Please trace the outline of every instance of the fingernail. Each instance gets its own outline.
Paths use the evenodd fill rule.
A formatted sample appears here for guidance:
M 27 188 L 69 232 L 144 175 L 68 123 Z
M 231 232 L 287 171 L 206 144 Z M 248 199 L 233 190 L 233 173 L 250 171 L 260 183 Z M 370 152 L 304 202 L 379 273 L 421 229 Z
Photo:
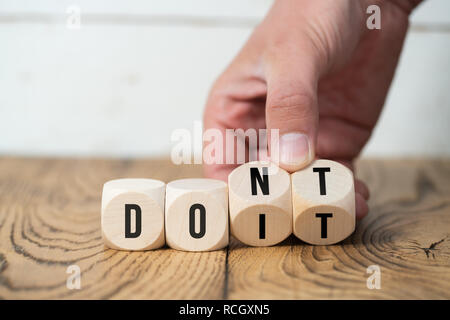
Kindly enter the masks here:
M 311 158 L 311 150 L 308 136 L 301 133 L 295 132 L 291 133 L 283 134 L 280 138 L 280 163 L 285 166 L 287 166 L 286 170 L 287 169 L 291 171 L 293 170 L 297 170 L 305 166 L 310 162 Z

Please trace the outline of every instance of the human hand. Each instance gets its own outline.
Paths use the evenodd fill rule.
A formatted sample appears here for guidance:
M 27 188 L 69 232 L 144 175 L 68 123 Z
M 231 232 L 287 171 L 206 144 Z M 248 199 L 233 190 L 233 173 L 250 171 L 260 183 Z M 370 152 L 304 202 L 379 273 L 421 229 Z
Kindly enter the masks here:
M 369 138 L 381 111 L 396 67 L 408 26 L 408 15 L 419 1 L 405 0 L 356 1 L 352 0 L 277 0 L 261 24 L 257 26 L 247 43 L 214 85 L 209 96 L 204 115 L 204 129 L 217 128 L 225 135 L 225 129 L 269 129 L 279 129 L 279 166 L 291 172 L 303 168 L 316 157 L 338 161 L 353 169 L 352 164 Z M 355 179 L 356 211 L 357 219 L 365 216 L 369 210 L 366 203 L 369 196 L 368 189 L 362 181 Z M 366 7 L 376 3 L 381 9 L 381 30 L 369 30 L 366 26 Z M 230 171 L 237 165 L 209 164 L 204 166 L 206 176 L 226 180 Z

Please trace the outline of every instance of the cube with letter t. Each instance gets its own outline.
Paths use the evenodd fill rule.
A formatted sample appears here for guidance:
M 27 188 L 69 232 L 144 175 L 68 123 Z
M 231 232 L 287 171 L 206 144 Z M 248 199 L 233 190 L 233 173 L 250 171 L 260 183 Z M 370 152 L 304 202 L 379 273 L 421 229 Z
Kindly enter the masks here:
M 287 238 L 292 232 L 292 210 L 290 177 L 288 173 L 274 164 L 269 162 L 259 161 L 253 161 L 242 165 L 233 170 L 228 177 L 231 233 L 239 240 L 247 245 L 256 246 L 268 246 L 277 244 Z
M 165 183 L 159 180 L 147 179 L 120 179 L 108 181 L 104 184 L 102 198 L 102 212 L 101 216 L 102 236 L 105 244 L 110 248 L 122 250 L 144 250 L 155 249 L 163 246 L 165 242 L 164 225 L 164 209 Z
M 336 243 L 348 237 L 355 230 L 355 203 L 354 180 L 352 172 L 342 164 L 333 161 L 320 159 L 315 161 L 304 169 L 292 174 L 293 226 L 294 234 L 300 239 L 311 244 L 324 245 Z
M 166 210 L 165 214 L 166 228 L 166 242 L 172 248 L 185 251 L 209 251 L 221 249 L 227 246 L 229 239 L 228 216 L 228 191 L 227 184 L 223 181 L 212 179 L 183 179 L 173 181 L 167 184 L 166 193 Z

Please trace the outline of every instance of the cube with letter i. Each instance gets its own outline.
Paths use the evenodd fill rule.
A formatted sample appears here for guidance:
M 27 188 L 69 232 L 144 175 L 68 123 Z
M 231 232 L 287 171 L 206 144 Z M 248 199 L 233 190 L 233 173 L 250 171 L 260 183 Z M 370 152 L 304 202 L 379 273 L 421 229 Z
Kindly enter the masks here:
M 341 164 L 333 161 L 320 159 L 315 161 L 304 169 L 291 174 L 292 186 L 293 216 L 293 230 L 295 235 L 300 239 L 311 244 L 324 245 L 337 243 L 351 235 L 355 228 L 355 203 L 354 180 L 352 172 L 348 168 Z
M 166 225 L 166 242 L 172 248 L 185 251 L 209 251 L 221 249 L 228 245 L 229 237 L 228 212 L 228 188 L 226 183 L 222 181 L 213 179 L 183 179 L 173 181 L 167 184 L 166 193 L 166 213 L 165 217 Z
M 229 186 L 230 225 L 232 235 L 245 244 L 253 246 L 268 246 L 277 244 L 287 238 L 292 232 L 292 209 L 290 177 L 288 173 L 274 164 L 269 162 L 259 161 L 254 161 L 242 165 L 233 170 L 228 177 Z
M 102 198 L 102 211 L 101 216 L 102 236 L 105 244 L 110 248 L 122 250 L 144 250 L 155 249 L 163 246 L 165 242 L 164 225 L 164 209 L 165 183 L 159 180 L 147 179 L 120 179 L 108 181 L 104 184 Z

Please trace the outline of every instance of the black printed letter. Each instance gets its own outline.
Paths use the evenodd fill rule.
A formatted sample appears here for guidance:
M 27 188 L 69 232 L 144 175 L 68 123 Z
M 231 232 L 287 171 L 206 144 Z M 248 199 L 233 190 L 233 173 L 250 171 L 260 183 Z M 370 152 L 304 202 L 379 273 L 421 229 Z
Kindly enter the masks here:
M 316 218 L 321 218 L 321 238 L 326 239 L 327 237 L 327 218 L 330 218 L 334 215 L 331 213 L 316 213 Z
M 259 168 L 250 168 L 250 175 L 251 181 L 252 195 L 257 195 L 257 187 L 256 182 L 258 181 L 259 187 L 260 185 L 261 190 L 264 195 L 268 195 L 269 193 L 269 183 L 268 170 L 267 166 L 262 168 L 263 174 L 263 178 L 262 178 L 258 169 Z
M 259 214 L 259 239 L 265 239 L 265 235 L 266 223 L 265 214 Z
M 322 195 L 326 195 L 326 191 L 325 176 L 325 172 L 330 172 L 330 168 L 329 167 L 325 167 L 323 168 L 313 168 L 313 172 L 319 172 L 320 193 Z
M 189 212 L 189 229 L 190 235 L 194 238 L 198 239 L 203 237 L 205 235 L 206 231 L 206 210 L 204 206 L 200 204 L 196 203 L 191 206 Z M 195 212 L 198 208 L 200 215 L 200 231 L 197 233 L 195 230 L 195 223 L 196 219 L 195 216 Z
M 136 238 L 140 236 L 141 232 L 141 219 L 142 221 L 141 213 L 141 207 L 135 204 L 125 204 L 125 238 Z M 135 232 L 131 232 L 131 210 L 135 210 Z

